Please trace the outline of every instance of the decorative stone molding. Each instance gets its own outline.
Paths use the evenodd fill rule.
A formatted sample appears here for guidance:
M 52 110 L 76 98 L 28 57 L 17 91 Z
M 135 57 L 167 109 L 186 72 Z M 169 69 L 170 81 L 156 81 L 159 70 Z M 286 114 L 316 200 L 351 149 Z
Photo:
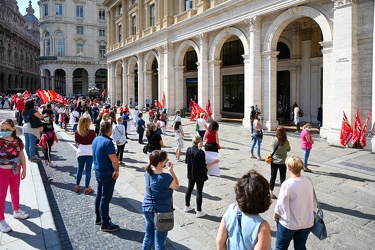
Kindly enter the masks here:
M 358 4 L 358 0 L 332 0 L 333 3 L 334 1 L 334 8 L 342 7 L 348 5 L 354 4 Z
M 174 50 L 174 45 L 171 43 L 169 42 L 161 46 L 159 46 L 158 51 L 159 53 L 166 54 L 170 52 L 173 52 Z
M 196 36 L 196 37 L 199 41 L 200 45 L 207 44 L 208 40 L 208 34 L 206 33 L 202 33 L 197 35 Z
M 297 7 L 293 7 L 293 8 L 288 9 L 288 13 L 289 12 L 291 16 L 299 14 L 298 13 L 298 8 Z
M 262 19 L 258 16 L 256 16 L 249 19 L 246 19 L 244 20 L 245 24 L 249 26 L 250 31 L 253 31 L 260 30 L 262 22 Z

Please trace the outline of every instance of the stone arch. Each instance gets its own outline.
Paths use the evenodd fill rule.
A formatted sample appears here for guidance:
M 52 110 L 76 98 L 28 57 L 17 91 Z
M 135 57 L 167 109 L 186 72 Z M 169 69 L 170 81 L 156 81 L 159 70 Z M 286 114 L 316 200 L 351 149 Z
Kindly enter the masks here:
M 263 51 L 272 51 L 276 50 L 277 43 L 281 34 L 288 24 L 302 17 L 309 17 L 315 21 L 319 25 L 323 35 L 323 41 L 332 41 L 332 27 L 325 16 L 319 11 L 313 8 L 305 6 L 298 6 L 300 7 L 295 7 L 285 11 L 276 18 L 268 29 L 265 38 L 264 46 L 263 47 Z
M 159 58 L 159 56 L 156 51 L 152 50 L 150 51 L 146 54 L 146 55 L 144 59 L 145 65 L 144 70 L 148 71 L 152 70 L 153 59 L 156 58 L 158 65 L 160 65 Z
M 292 51 L 292 46 L 291 42 L 287 39 L 283 37 L 280 37 L 278 41 L 279 42 L 281 42 L 285 44 L 288 48 L 291 53 Z
M 115 76 L 119 76 L 123 75 L 124 71 L 123 73 L 123 62 L 124 61 L 120 60 L 116 62 L 115 67 Z
M 191 40 L 187 40 L 182 42 L 176 51 L 175 56 L 175 62 L 176 66 L 181 65 L 183 65 L 183 62 L 185 54 L 189 47 L 193 47 L 196 53 L 198 58 L 198 63 L 200 60 L 199 46 L 193 41 Z
M 210 55 L 210 60 L 219 60 L 220 58 L 220 53 L 223 45 L 228 38 L 234 35 L 238 37 L 241 41 L 243 45 L 244 49 L 244 53 L 245 55 L 249 54 L 249 42 L 246 36 L 240 29 L 233 27 L 229 27 L 222 30 L 222 31 L 217 34 L 212 44 L 212 49 Z
M 138 65 L 138 58 L 136 56 L 132 56 L 129 60 L 128 63 L 128 74 L 133 74 L 135 69 L 136 65 Z

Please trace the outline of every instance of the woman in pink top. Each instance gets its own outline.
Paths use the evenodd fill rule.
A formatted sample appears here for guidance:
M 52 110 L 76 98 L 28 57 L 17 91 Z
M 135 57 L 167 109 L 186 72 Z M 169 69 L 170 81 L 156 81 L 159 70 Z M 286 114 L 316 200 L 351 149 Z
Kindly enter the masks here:
M 307 166 L 307 162 L 310 154 L 311 148 L 312 150 L 312 145 L 314 142 L 310 133 L 311 129 L 311 127 L 310 123 L 308 123 L 303 126 L 303 129 L 300 135 L 301 139 L 301 147 L 304 151 L 304 163 L 303 170 L 306 172 L 311 172 L 311 171 Z

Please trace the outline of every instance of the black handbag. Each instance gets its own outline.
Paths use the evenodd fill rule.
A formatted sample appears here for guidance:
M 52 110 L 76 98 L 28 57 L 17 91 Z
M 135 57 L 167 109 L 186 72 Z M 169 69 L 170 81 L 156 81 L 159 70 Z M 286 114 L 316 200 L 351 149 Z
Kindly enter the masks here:
M 44 123 L 37 117 L 33 114 L 31 115 L 29 115 L 29 119 L 31 127 L 32 128 L 37 128 L 42 127 Z
M 149 191 L 150 193 L 153 207 L 154 219 L 154 226 L 157 231 L 162 232 L 167 232 L 173 229 L 174 225 L 174 214 L 173 210 L 171 212 L 158 212 L 156 211 L 154 206 L 155 202 L 153 197 L 151 188 L 150 183 L 150 176 L 149 174 L 148 183 Z M 173 209 L 173 205 L 172 204 L 172 209 Z
M 316 201 L 317 205 L 317 212 L 314 211 L 314 225 L 311 229 L 311 231 L 318 239 L 323 240 L 327 238 L 327 232 L 325 224 L 323 220 L 323 212 L 319 205 L 314 187 L 313 185 L 313 187 L 314 197 Z

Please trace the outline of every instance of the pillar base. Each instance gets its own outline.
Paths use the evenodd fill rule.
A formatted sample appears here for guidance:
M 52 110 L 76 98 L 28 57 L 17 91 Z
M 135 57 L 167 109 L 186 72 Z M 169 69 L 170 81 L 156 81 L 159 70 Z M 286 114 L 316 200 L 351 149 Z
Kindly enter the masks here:
M 278 125 L 278 121 L 276 119 L 274 120 L 268 120 L 266 123 L 265 129 L 269 131 L 273 131 L 276 130 L 276 129 Z
M 246 128 L 250 128 L 251 126 L 250 119 L 248 118 L 243 118 L 242 123 L 242 125 Z

